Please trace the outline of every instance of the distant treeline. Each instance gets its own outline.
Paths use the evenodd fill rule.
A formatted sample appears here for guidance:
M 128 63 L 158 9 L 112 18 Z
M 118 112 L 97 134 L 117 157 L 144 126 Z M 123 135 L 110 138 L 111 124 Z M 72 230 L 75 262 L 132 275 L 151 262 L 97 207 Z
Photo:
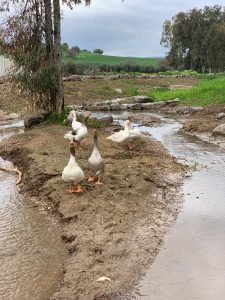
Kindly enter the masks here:
M 155 67 L 151 65 L 140 65 L 133 63 L 128 63 L 116 65 L 100 64 L 85 64 L 68 62 L 64 64 L 64 75 L 94 75 L 106 72 L 125 73 L 135 72 L 146 73 L 154 73 L 163 72 L 167 70 L 170 70 L 171 68 L 162 63 Z
M 162 35 L 161 44 L 170 49 L 166 58 L 168 65 L 176 69 L 190 69 L 202 72 L 223 72 L 225 69 L 225 9 L 217 5 L 212 7 L 206 6 L 202 9 L 193 9 L 185 13 L 181 12 L 174 16 L 171 21 L 167 20 L 164 22 Z

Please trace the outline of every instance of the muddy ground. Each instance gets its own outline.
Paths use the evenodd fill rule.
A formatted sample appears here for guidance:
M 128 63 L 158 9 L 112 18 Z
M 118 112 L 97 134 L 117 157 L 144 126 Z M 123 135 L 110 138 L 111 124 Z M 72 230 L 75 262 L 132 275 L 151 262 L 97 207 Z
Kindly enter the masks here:
M 134 150 L 129 152 L 126 145 L 117 146 L 106 139 L 113 127 L 98 129 L 100 149 L 106 164 L 106 170 L 102 178 L 104 186 L 98 186 L 83 181 L 84 193 L 80 195 L 66 193 L 66 185 L 61 179 L 62 170 L 69 160 L 69 150 L 68 141 L 64 140 L 63 136 L 70 128 L 54 124 L 53 126 L 39 126 L 25 133 L 12 138 L 8 141 L 2 142 L 0 146 L 0 155 L 10 160 L 23 171 L 23 180 L 20 186 L 21 193 L 25 196 L 34 198 L 49 214 L 61 224 L 62 232 L 62 239 L 65 245 L 67 259 L 64 269 L 64 278 L 58 291 L 51 298 L 55 300 L 82 300 L 113 299 L 129 298 L 129 292 L 134 289 L 140 277 L 153 261 L 163 243 L 166 234 L 176 218 L 180 208 L 182 200 L 180 193 L 180 188 L 186 169 L 177 163 L 159 143 L 151 139 L 146 135 L 136 141 Z M 69 82 L 65 84 L 66 104 L 82 104 L 93 101 L 109 99 L 122 96 L 129 96 L 133 87 L 142 95 L 154 87 L 177 85 L 193 85 L 198 81 L 194 78 L 185 78 L 137 79 L 127 80 L 123 79 L 112 81 Z M 184 123 L 184 131 L 191 134 L 202 136 L 211 135 L 213 128 L 225 122 L 217 119 L 218 113 L 225 111 L 225 105 L 206 107 L 202 112 L 187 116 L 177 115 Z M 0 84 L 0 108 L 8 113 L 17 112 L 26 114 L 30 111 L 29 100 L 11 90 L 10 83 Z M 91 134 L 94 128 L 90 128 L 88 136 L 83 143 L 82 149 L 76 151 L 76 159 L 84 170 L 86 177 L 89 173 L 87 167 L 87 160 L 92 151 L 93 143 Z M 129 118 L 133 121 L 150 126 L 159 125 L 159 119 L 144 113 L 135 113 Z M 95 280 L 103 276 L 110 277 L 110 282 L 100 283 Z M 122 88 L 122 94 L 118 95 L 114 88 Z
M 225 118 L 218 118 L 218 114 L 225 111 L 225 104 L 214 104 L 203 108 L 202 112 L 199 112 L 185 116 L 176 114 L 176 118 L 179 118 L 183 122 L 183 126 L 182 131 L 189 134 L 196 136 L 201 139 L 208 142 L 215 144 L 225 149 L 225 140 L 223 135 L 213 135 L 213 129 L 220 125 L 225 124 Z
M 129 152 L 126 145 L 118 146 L 105 139 L 110 133 L 107 128 L 99 130 L 99 143 L 102 155 L 106 164 L 106 169 L 102 179 L 104 185 L 100 187 L 83 181 L 84 193 L 80 195 L 66 193 L 66 185 L 61 179 L 61 173 L 69 158 L 69 149 L 68 142 L 62 137 L 68 128 L 64 126 L 55 125 L 50 127 L 39 126 L 0 144 L 0 154 L 3 158 L 11 160 L 23 173 L 23 179 L 20 189 L 24 195 L 35 198 L 46 210 L 50 214 L 60 222 L 63 232 L 62 236 L 67 254 L 67 259 L 64 269 L 64 278 L 58 291 L 53 295 L 52 299 L 88 300 L 95 299 L 116 299 L 128 294 L 145 270 L 153 261 L 163 242 L 165 236 L 178 214 L 182 199 L 179 195 L 182 175 L 185 171 L 184 167 L 178 164 L 159 143 L 145 136 L 135 142 L 135 149 Z M 94 128 L 89 128 L 90 133 L 83 143 L 81 149 L 76 151 L 76 157 L 86 176 L 88 175 L 87 160 L 92 151 L 93 144 L 91 132 Z M 97 282 L 98 278 L 103 276 L 109 277 L 112 281 L 103 283 Z

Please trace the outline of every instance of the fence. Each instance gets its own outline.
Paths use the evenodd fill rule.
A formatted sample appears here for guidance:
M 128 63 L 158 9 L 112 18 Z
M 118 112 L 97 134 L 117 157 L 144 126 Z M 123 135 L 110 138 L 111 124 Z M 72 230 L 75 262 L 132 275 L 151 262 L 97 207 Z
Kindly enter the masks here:
M 11 68 L 13 64 L 11 63 L 13 62 L 3 56 L 0 56 L 0 77 L 7 76 L 9 74 L 10 68 Z

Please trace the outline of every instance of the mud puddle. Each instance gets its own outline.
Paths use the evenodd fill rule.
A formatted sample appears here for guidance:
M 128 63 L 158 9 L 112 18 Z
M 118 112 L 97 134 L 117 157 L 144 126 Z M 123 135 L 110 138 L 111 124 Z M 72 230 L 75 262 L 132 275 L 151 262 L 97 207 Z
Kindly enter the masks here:
M 163 248 L 158 255 L 155 261 L 140 283 L 138 293 L 134 295 L 136 299 L 167 300 L 213 300 L 223 300 L 225 293 L 225 258 L 224 254 L 225 248 L 225 187 L 224 183 L 225 177 L 225 154 L 216 147 L 192 137 L 178 133 L 182 125 L 180 123 L 170 119 L 164 119 L 163 125 L 159 127 L 141 127 L 141 131 L 151 134 L 155 139 L 159 141 L 169 150 L 171 154 L 178 158 L 183 162 L 188 164 L 197 166 L 197 170 L 192 172 L 191 176 L 184 185 L 183 190 L 185 200 L 183 209 L 179 215 L 176 223 L 168 236 Z
M 62 246 L 58 233 L 58 229 L 35 204 L 35 202 L 28 199 L 21 199 L 16 185 L 14 176 L 4 172 L 0 172 L 0 299 L 8 300 L 24 300 L 28 299 L 41 300 L 49 299 L 56 289 L 62 275 Z M 23 121 L 8 122 L 0 123 L 0 141 L 18 133 L 23 131 Z M 11 163 L 0 158 L 0 165 L 10 167 Z

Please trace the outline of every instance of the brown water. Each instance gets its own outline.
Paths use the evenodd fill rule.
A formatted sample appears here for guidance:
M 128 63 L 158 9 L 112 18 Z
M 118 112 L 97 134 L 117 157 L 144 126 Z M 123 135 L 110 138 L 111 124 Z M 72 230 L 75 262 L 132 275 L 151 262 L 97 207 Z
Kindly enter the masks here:
M 59 283 L 62 278 L 62 259 L 63 255 L 62 251 L 63 247 L 60 238 L 60 230 L 46 215 L 34 202 L 28 199 L 24 199 L 19 195 L 17 187 L 15 184 L 15 176 L 1 171 L 0 176 L 0 299 L 7 300 L 42 300 L 49 299 L 51 295 L 55 292 Z M 9 123 L 5 122 L 0 124 L 0 140 L 4 139 L 8 137 L 23 131 L 23 124 L 21 120 Z M 11 166 L 11 163 L 0 159 L 0 166 Z
M 181 161 L 190 165 L 197 164 L 197 169 L 185 183 L 183 189 L 185 201 L 184 206 L 162 249 L 156 259 L 139 284 L 139 295 L 134 295 L 135 299 L 164 300 L 225 300 L 225 183 L 225 154 L 215 147 L 209 144 L 202 142 L 195 138 L 183 135 L 178 132 L 181 126 L 178 122 L 165 119 L 166 123 L 162 126 L 154 128 L 142 127 L 142 130 L 149 133 L 163 144 L 169 151 Z

